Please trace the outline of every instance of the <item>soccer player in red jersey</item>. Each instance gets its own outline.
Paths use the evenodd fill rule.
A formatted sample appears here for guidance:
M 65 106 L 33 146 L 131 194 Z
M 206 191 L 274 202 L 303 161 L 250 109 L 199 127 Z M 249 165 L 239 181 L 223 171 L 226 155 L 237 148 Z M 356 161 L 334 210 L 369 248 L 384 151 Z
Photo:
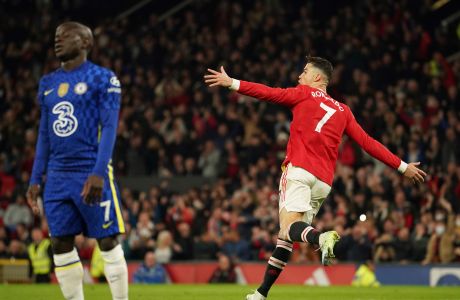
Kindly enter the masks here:
M 331 189 L 339 147 L 343 134 L 346 134 L 354 140 L 368 153 L 401 173 L 415 183 L 424 181 L 425 172 L 418 168 L 419 162 L 408 164 L 389 151 L 386 147 L 369 136 L 356 121 L 349 107 L 327 95 L 326 89 L 331 78 L 333 68 L 330 62 L 320 57 L 309 57 L 296 87 L 288 88 L 273 88 L 260 84 L 234 79 L 228 76 L 223 67 L 219 71 L 208 69 L 209 74 L 205 75 L 205 81 L 210 87 L 221 86 L 258 99 L 289 107 L 293 114 L 286 156 L 282 166 L 283 172 L 280 181 L 279 213 L 280 227 L 277 245 L 269 260 L 262 285 L 252 294 L 246 296 L 246 300 L 255 300 L 266 299 L 269 290 L 287 263 L 291 254 L 293 242 L 303 242 L 319 245 L 322 252 L 322 264 L 329 265 L 334 255 L 333 250 L 335 243 L 340 239 L 336 231 L 330 231 L 322 233 L 311 226 L 312 221 Z

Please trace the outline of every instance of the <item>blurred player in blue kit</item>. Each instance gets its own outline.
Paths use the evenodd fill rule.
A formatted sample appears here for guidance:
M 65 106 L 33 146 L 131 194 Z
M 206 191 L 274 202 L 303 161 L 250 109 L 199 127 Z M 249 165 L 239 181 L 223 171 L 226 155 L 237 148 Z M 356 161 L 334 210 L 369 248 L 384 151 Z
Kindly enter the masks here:
M 110 164 L 113 148 L 115 143 L 121 94 L 120 82 L 112 71 L 87 61 L 87 56 L 93 44 L 93 35 L 89 28 L 77 22 L 65 22 L 57 28 L 55 36 L 55 54 L 61 62 L 61 68 L 41 78 L 38 91 L 38 99 L 41 109 L 41 115 L 35 160 L 27 196 L 34 213 L 39 214 L 37 198 L 46 173 L 44 189 L 44 212 L 49 224 L 56 275 L 65 299 L 84 299 L 83 290 L 83 268 L 74 245 L 74 236 L 82 233 L 89 237 L 97 239 L 105 265 L 104 271 L 111 290 L 113 299 L 128 299 L 128 273 L 123 251 L 117 240 L 117 235 L 125 231 L 121 210 L 121 205 L 118 190 L 113 178 L 113 169 Z

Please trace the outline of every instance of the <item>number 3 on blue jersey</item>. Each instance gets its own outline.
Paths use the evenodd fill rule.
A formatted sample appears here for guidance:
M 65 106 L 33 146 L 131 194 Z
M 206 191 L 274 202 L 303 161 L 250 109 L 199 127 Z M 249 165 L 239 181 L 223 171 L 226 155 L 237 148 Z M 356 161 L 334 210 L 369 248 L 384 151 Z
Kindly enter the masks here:
M 71 135 L 75 132 L 78 127 L 78 121 L 74 114 L 74 109 L 73 104 L 67 101 L 63 101 L 58 103 L 53 107 L 52 112 L 53 114 L 57 114 L 58 119 L 53 122 L 53 129 L 56 135 L 60 137 L 67 137 Z

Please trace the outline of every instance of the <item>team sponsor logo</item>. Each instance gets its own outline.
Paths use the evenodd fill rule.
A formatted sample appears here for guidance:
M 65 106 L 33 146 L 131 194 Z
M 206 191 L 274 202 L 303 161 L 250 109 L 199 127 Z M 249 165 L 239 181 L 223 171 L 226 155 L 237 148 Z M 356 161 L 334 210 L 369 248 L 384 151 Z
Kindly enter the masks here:
M 121 93 L 121 88 L 111 87 L 112 88 L 108 88 L 107 91 L 109 93 Z
M 448 268 L 432 268 L 430 271 L 430 286 L 454 285 L 460 285 L 460 268 L 452 268 L 446 267 Z
M 304 282 L 305 285 L 310 285 L 324 286 L 328 286 L 332 285 L 327 274 L 323 268 L 321 266 L 314 271 L 313 271 L 311 276 L 307 278 Z
M 109 222 L 103 224 L 102 227 L 104 229 L 106 229 L 110 227 L 113 223 L 113 221 L 109 221 Z
M 46 96 L 53 92 L 54 89 L 51 89 L 44 91 L 44 96 Z
M 86 93 L 87 89 L 88 89 L 87 84 L 83 82 L 80 82 L 75 85 L 74 90 L 75 94 L 81 95 L 85 93 Z
M 120 82 L 116 76 L 114 76 L 110 78 L 110 83 L 112 86 L 113 87 L 109 87 L 107 90 L 108 93 L 121 93 L 121 89 L 120 86 L 121 86 Z
M 110 78 L 110 84 L 116 87 L 120 87 L 121 86 L 120 82 L 116 76 L 114 76 Z
M 67 101 L 63 101 L 56 104 L 52 109 L 52 113 L 57 115 L 57 119 L 53 123 L 53 129 L 55 134 L 60 137 L 67 137 L 73 134 L 77 130 L 78 126 L 78 121 L 74 114 L 74 109 L 73 104 Z
M 64 97 L 68 92 L 69 88 L 69 84 L 67 83 L 62 83 L 59 85 L 58 92 L 59 97 Z

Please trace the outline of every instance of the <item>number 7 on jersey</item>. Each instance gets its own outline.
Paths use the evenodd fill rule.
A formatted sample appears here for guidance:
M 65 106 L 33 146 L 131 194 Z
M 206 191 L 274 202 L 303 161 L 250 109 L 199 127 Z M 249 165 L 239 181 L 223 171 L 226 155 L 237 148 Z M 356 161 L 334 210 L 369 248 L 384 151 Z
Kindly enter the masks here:
M 320 107 L 326 111 L 326 113 L 323 117 L 318 123 L 315 129 L 316 132 L 321 132 L 321 129 L 323 126 L 331 117 L 336 111 L 335 109 L 331 108 L 323 103 L 322 101 L 320 104 Z

